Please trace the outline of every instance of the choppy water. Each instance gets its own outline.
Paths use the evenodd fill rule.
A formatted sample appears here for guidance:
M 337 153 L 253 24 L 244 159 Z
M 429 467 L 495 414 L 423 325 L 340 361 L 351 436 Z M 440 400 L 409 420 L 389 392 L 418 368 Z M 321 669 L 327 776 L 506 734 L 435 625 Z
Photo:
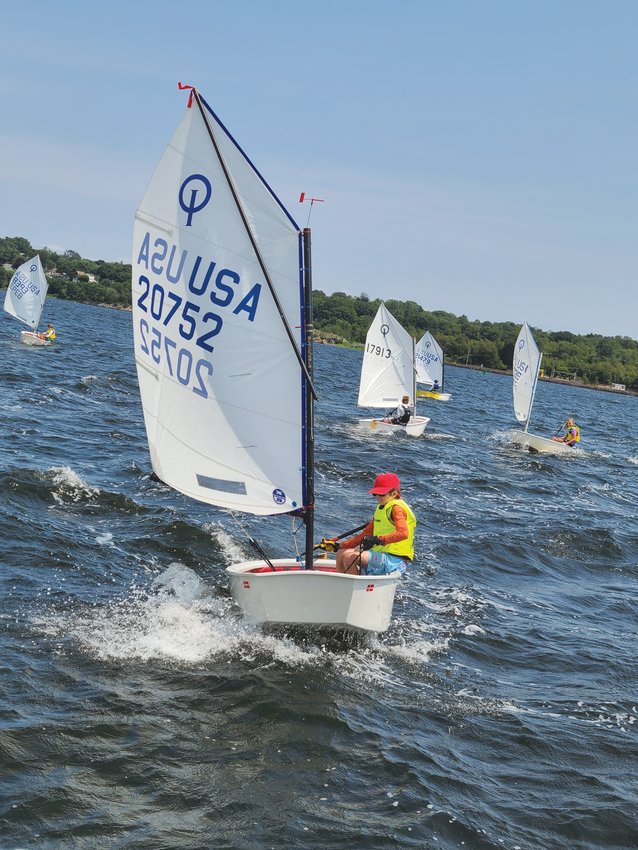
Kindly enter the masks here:
M 506 434 L 513 425 L 510 378 L 449 368 L 450 403 L 422 402 L 432 422 L 422 439 L 357 433 L 354 426 L 360 352 L 316 347 L 318 533 L 334 534 L 365 521 L 373 508 L 366 490 L 377 471 L 396 470 L 420 522 L 417 537 L 419 558 L 399 589 L 393 625 L 385 635 L 361 639 L 264 632 L 243 622 L 228 593 L 223 566 L 253 556 L 239 527 L 224 513 L 189 501 L 151 479 L 133 363 L 130 314 L 48 299 L 45 318 L 55 322 L 61 340 L 53 351 L 22 347 L 16 321 L 0 319 L 1 385 L 0 524 L 0 848 L 11 848 L 376 848 L 521 848 L 519 850 L 638 847 L 636 600 L 638 568 L 636 399 L 541 383 L 533 416 L 533 430 L 549 434 L 572 412 L 584 428 L 583 456 L 535 457 L 511 447 Z M 272 552 L 289 551 L 289 520 L 245 519 L 246 526 Z

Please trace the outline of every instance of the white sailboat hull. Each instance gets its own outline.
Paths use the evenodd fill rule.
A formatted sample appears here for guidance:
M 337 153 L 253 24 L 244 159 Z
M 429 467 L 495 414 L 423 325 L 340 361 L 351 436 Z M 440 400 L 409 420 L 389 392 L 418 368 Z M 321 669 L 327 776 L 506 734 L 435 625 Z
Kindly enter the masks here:
M 358 419 L 358 427 L 382 433 L 397 432 L 404 432 L 411 436 L 416 437 L 421 436 L 430 420 L 430 417 L 418 416 L 413 416 L 406 425 L 402 425 L 385 422 L 381 419 Z
M 315 560 L 313 570 L 303 569 L 295 559 L 277 559 L 273 561 L 275 571 L 262 561 L 243 562 L 226 568 L 233 597 L 248 619 L 260 624 L 306 625 L 349 629 L 366 632 L 384 632 L 390 623 L 396 588 L 401 576 L 396 572 L 386 575 L 357 576 L 335 573 L 334 561 L 326 559 Z
M 552 440 L 552 439 L 533 434 L 523 431 L 513 431 L 511 434 L 512 441 L 516 444 L 528 449 L 530 452 L 554 454 L 572 454 L 576 449 L 564 443 Z
M 437 392 L 429 390 L 417 390 L 416 395 L 422 398 L 433 398 L 440 401 L 449 401 L 451 397 L 451 393 L 445 393 Z
M 21 331 L 21 342 L 27 345 L 36 346 L 51 346 L 51 341 L 40 338 L 36 333 L 27 331 Z

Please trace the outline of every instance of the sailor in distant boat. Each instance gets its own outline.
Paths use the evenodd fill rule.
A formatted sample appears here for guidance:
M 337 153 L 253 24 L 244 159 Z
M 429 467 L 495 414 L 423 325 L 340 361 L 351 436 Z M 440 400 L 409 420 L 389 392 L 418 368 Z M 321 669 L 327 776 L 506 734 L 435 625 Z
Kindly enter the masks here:
M 434 380 L 432 388 L 432 392 L 436 392 L 436 393 L 440 392 L 441 387 L 440 389 L 439 383 L 437 379 L 434 379 Z
M 417 521 L 409 505 L 400 497 L 400 478 L 395 473 L 383 473 L 376 476 L 373 488 L 368 492 L 377 498 L 377 505 L 373 518 L 360 533 L 340 544 L 335 543 L 337 571 L 343 573 L 360 573 L 366 575 L 382 575 L 398 571 L 402 574 L 414 558 L 414 534 Z
M 562 442 L 574 448 L 579 443 L 581 438 L 580 433 L 580 427 L 576 424 L 574 419 L 569 417 L 564 424 L 566 431 L 565 435 L 561 436 L 553 436 L 551 440 L 558 442 Z
M 414 407 L 409 404 L 409 395 L 403 395 L 401 403 L 394 410 L 390 411 L 383 421 L 388 422 L 392 424 L 407 425 L 411 417 L 414 413 Z
M 53 342 L 56 338 L 56 333 L 55 329 L 51 323 L 48 323 L 47 330 L 43 333 L 37 335 L 42 339 Z

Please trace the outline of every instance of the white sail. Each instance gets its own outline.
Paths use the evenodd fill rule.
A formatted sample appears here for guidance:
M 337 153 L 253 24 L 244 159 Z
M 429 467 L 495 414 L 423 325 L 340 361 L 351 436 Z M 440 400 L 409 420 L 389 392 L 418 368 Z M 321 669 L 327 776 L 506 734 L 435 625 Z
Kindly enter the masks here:
M 4 310 L 27 325 L 33 330 L 37 328 L 44 305 L 48 288 L 48 284 L 42 266 L 39 255 L 37 255 L 21 265 L 15 272 L 10 281 L 5 295 Z
M 202 502 L 258 514 L 284 513 L 304 505 L 303 409 L 304 383 L 298 353 L 304 338 L 301 239 L 298 227 L 207 104 L 198 96 L 194 97 L 158 165 L 135 217 L 133 254 L 133 313 L 135 352 L 145 422 L 153 469 L 160 479 L 181 492 Z M 264 266 L 279 301 L 281 314 L 269 286 Z
M 417 382 L 425 384 L 433 385 L 436 380 L 441 388 L 443 386 L 443 353 L 441 348 L 436 341 L 432 334 L 428 330 L 420 339 L 416 344 L 415 355 L 415 364 L 417 375 Z
M 515 416 L 519 422 L 528 423 L 530 417 L 541 359 L 541 355 L 528 325 L 525 320 L 514 347 L 513 360 L 513 399 Z
M 402 396 L 408 395 L 412 405 L 415 401 L 414 394 L 415 373 L 414 368 L 414 346 L 412 338 L 382 303 L 367 333 L 359 387 L 358 407 L 386 408 L 395 406 L 401 402 Z

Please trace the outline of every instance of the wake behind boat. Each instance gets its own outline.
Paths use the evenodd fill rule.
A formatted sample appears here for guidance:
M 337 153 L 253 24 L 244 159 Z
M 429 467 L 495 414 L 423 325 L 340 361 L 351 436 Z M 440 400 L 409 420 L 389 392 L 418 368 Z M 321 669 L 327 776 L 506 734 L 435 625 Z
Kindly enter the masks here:
M 361 372 L 358 400 L 358 407 L 385 409 L 390 414 L 380 418 L 363 418 L 358 420 L 359 427 L 380 433 L 403 432 L 415 437 L 421 436 L 431 418 L 416 415 L 416 382 L 414 340 L 389 311 L 382 302 L 367 333 Z M 408 404 L 414 411 L 404 424 L 392 423 L 392 413 L 388 408 L 398 409 L 404 395 L 408 397 Z
M 313 625 L 381 632 L 389 625 L 399 572 L 381 576 L 336 574 L 333 561 L 314 560 L 314 389 L 312 381 L 312 290 L 310 230 L 300 228 L 200 94 L 192 88 L 186 112 L 157 167 L 135 217 L 133 259 L 133 316 L 136 365 L 152 465 L 158 478 L 181 493 L 206 504 L 260 516 L 290 514 L 301 518 L 305 526 L 305 558 L 270 557 L 249 537 L 261 558 L 227 567 L 231 591 L 246 616 L 259 623 Z
M 21 342 L 28 345 L 42 347 L 51 345 L 51 340 L 36 332 L 44 306 L 48 289 L 48 283 L 38 254 L 28 261 L 22 264 L 14 273 L 10 281 L 5 295 L 4 306 L 5 311 L 30 327 L 31 331 L 21 331 Z
M 542 357 L 529 326 L 525 320 L 514 347 L 513 360 L 513 399 L 515 415 L 518 421 L 525 423 L 524 431 L 510 431 L 511 438 L 514 443 L 527 449 L 532 452 L 556 454 L 573 454 L 574 448 L 565 443 L 528 432 L 528 428 L 535 395 Z

